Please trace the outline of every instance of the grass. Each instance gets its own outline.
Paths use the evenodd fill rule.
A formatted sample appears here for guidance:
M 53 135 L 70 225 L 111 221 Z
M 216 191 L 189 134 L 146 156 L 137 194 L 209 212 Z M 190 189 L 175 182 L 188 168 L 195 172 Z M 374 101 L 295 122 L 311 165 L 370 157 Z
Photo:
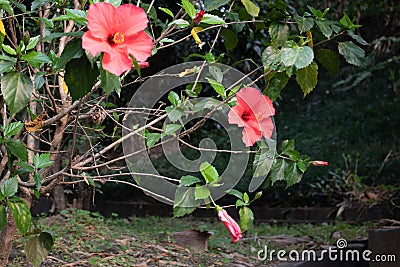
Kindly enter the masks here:
M 348 240 L 366 239 L 370 224 L 352 225 L 341 222 L 330 224 L 301 224 L 287 225 L 263 224 L 255 225 L 244 237 L 241 241 L 235 244 L 230 243 L 230 235 L 219 220 L 184 218 L 178 219 L 162 217 L 132 217 L 128 219 L 114 218 L 106 218 L 97 213 L 80 210 L 69 210 L 63 212 L 59 215 L 51 217 L 41 217 L 36 219 L 36 223 L 40 224 L 42 228 L 53 233 L 55 244 L 53 249 L 42 266 L 142 266 L 183 266 L 227 266 L 235 263 L 247 266 L 266 266 L 257 259 L 257 252 L 268 245 L 268 249 L 283 249 L 287 250 L 312 248 L 317 249 L 322 246 L 335 244 L 334 236 L 340 232 L 340 236 Z M 172 232 L 195 229 L 211 231 L 215 233 L 209 239 L 208 251 L 204 253 L 194 253 L 174 243 Z M 9 265 L 11 267 L 30 266 L 27 261 L 23 252 L 23 238 L 19 237 L 15 243 Z

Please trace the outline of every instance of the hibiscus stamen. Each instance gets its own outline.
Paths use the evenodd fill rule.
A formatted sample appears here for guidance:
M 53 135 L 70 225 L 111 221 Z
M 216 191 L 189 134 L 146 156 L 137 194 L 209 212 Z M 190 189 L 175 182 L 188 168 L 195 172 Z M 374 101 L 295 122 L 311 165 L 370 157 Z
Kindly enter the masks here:
M 110 39 L 110 41 L 111 43 L 119 45 L 120 44 L 124 43 L 124 35 L 122 33 L 118 32 L 116 32 Z

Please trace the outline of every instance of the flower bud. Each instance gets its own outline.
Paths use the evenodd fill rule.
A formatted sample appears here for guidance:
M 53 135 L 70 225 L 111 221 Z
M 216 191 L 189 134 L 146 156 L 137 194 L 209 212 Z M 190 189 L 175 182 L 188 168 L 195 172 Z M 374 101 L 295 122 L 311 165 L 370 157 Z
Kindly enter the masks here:
M 313 161 L 312 164 L 314 166 L 328 166 L 328 162 L 324 161 Z
M 28 45 L 30 40 L 30 35 L 28 31 L 26 31 L 23 36 L 23 41 L 25 45 Z

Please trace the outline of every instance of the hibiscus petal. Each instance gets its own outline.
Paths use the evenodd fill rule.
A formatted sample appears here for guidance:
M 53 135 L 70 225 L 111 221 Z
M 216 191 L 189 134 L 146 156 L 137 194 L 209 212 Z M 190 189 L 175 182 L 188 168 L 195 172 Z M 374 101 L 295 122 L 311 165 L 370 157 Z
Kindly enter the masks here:
M 82 47 L 87 50 L 88 50 L 91 55 L 94 56 L 98 55 L 101 52 L 108 52 L 112 50 L 111 46 L 108 43 L 101 40 L 93 36 L 91 31 L 86 31 L 82 37 Z
M 269 138 L 271 137 L 274 129 L 274 125 L 271 118 L 269 117 L 267 117 L 260 121 L 258 121 L 259 127 L 260 130 L 263 136 L 268 139 Z
M 113 22 L 116 26 L 118 30 L 126 36 L 129 36 L 144 30 L 147 27 L 148 21 L 147 15 L 143 9 L 130 4 L 124 4 L 116 8 L 116 21 Z
M 229 111 L 228 116 L 228 120 L 229 124 L 236 124 L 240 127 L 243 127 L 245 124 L 243 120 L 242 121 L 242 116 L 244 112 L 244 109 L 240 106 L 235 106 Z
M 95 4 L 90 5 L 89 8 L 87 17 L 88 23 L 88 28 L 92 33 L 94 37 L 99 38 L 105 41 L 111 36 L 115 33 L 115 14 L 116 14 L 114 6 L 111 4 L 103 2 L 100 2 Z
M 128 53 L 133 56 L 136 60 L 141 62 L 146 60 L 151 54 L 151 52 L 153 47 L 153 43 L 152 39 L 148 36 L 146 32 L 142 31 L 138 33 L 129 37 L 129 38 L 125 39 L 124 45 L 126 45 Z
M 254 128 L 249 126 L 245 126 L 242 133 L 242 140 L 247 147 L 254 145 L 254 143 L 260 140 L 262 136 L 261 132 L 256 128 Z
M 247 107 L 252 113 L 257 114 L 262 114 L 266 117 L 275 115 L 275 110 L 273 106 L 272 101 L 266 96 L 262 95 L 260 91 L 256 88 L 248 87 L 249 88 L 244 88 L 237 93 L 237 101 L 238 105 L 245 107 Z
M 102 64 L 103 69 L 104 69 L 118 76 L 120 75 L 124 72 L 131 69 L 132 67 L 132 60 L 126 56 L 126 52 L 122 53 L 116 49 L 115 49 L 113 50 L 112 50 L 108 53 L 104 53 Z

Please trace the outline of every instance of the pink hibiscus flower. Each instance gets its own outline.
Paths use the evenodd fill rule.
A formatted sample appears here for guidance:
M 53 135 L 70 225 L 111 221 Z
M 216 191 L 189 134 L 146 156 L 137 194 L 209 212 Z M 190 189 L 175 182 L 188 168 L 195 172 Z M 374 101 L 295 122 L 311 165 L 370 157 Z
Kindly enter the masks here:
M 104 51 L 102 62 L 102 68 L 118 76 L 124 72 L 132 68 L 133 63 L 130 55 L 134 57 L 138 62 L 144 62 L 151 54 L 153 46 L 152 39 L 148 36 L 144 30 L 147 26 L 148 21 L 147 16 L 143 9 L 130 4 L 121 5 L 116 8 L 110 3 L 101 2 L 90 5 L 87 17 L 89 30 L 82 36 L 82 45 L 84 49 L 88 50 L 91 55 L 95 56 Z
M 232 238 L 232 242 L 234 243 L 238 241 L 242 236 L 240 227 L 237 223 L 224 209 L 220 209 L 218 212 L 218 216 L 219 218 L 224 224 L 227 229 L 230 233 Z
M 274 126 L 271 117 L 276 113 L 271 100 L 266 96 L 261 94 L 259 90 L 251 87 L 241 89 L 236 95 L 237 97 L 237 105 L 231 109 L 228 115 L 229 123 L 232 124 L 236 124 L 240 127 L 244 127 L 242 134 L 243 134 L 242 140 L 246 146 L 252 146 L 255 142 L 260 140 L 263 135 L 266 138 L 270 138 L 273 132 Z

